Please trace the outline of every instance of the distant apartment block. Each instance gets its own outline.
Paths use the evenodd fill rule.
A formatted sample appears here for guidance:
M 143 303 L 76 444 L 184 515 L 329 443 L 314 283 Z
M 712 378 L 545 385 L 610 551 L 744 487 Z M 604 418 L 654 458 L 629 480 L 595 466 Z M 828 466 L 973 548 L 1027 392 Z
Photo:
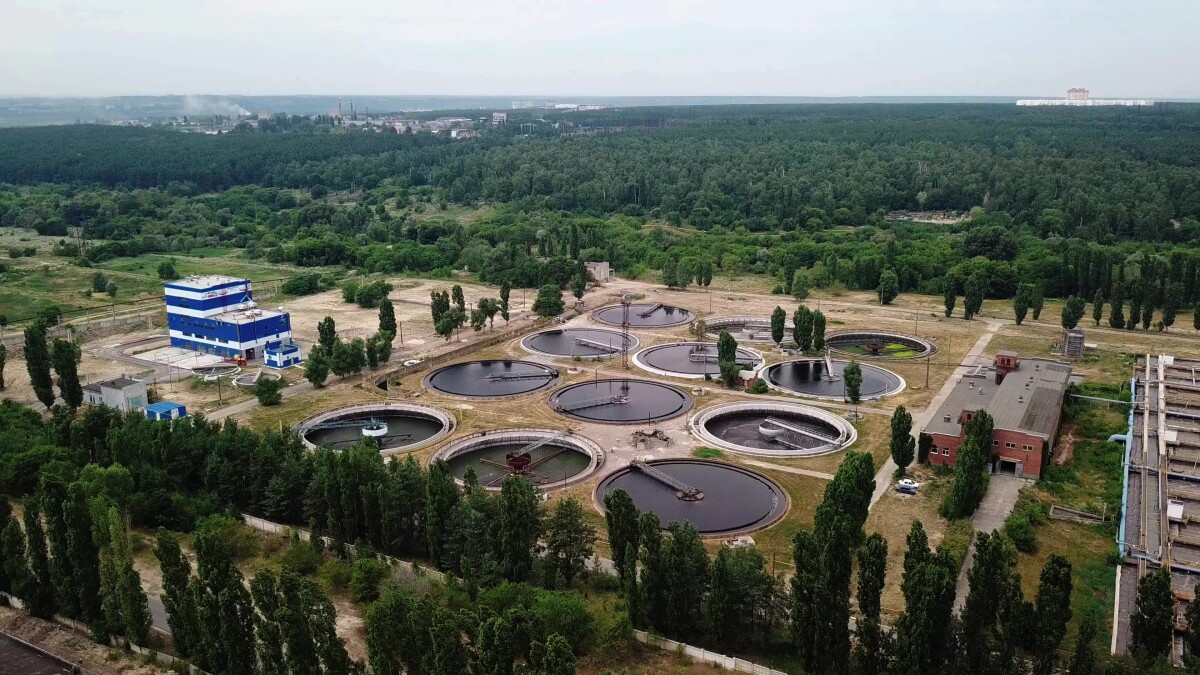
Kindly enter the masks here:
M 507 122 L 507 112 L 492 112 L 492 125 L 495 126 L 505 125 Z
M 1151 106 L 1155 104 L 1154 100 L 1144 99 L 1091 99 L 1089 89 L 1078 87 L 1067 89 L 1066 98 L 1060 99 L 1022 99 L 1017 101 L 1017 106 L 1081 106 L 1085 107 L 1108 106 Z

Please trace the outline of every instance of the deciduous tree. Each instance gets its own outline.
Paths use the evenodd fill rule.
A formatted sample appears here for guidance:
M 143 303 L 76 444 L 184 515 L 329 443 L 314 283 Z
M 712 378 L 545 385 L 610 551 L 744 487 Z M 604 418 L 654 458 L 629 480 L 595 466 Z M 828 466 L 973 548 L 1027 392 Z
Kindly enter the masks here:
M 777 346 L 781 343 L 784 337 L 786 318 L 786 312 L 781 307 L 777 306 L 773 311 L 770 318 L 770 327 L 772 340 Z
M 1058 554 L 1052 554 L 1043 566 L 1036 597 L 1037 630 L 1035 635 L 1036 655 L 1034 671 L 1035 675 L 1049 675 L 1056 669 L 1058 648 L 1066 634 L 1068 624 L 1071 619 L 1072 566 L 1070 562 Z
M 53 343 L 52 356 L 53 365 L 58 377 L 58 385 L 61 397 L 68 407 L 76 410 L 83 403 L 83 393 L 78 375 L 76 359 L 76 347 L 67 340 L 55 339 Z
M 1173 621 L 1175 600 L 1170 581 L 1170 571 L 1165 567 L 1160 567 L 1149 572 L 1138 581 L 1135 609 L 1130 621 L 1132 636 L 1131 648 L 1133 652 L 1142 658 L 1153 660 L 1167 656 L 1170 652 L 1173 632 Z
M 332 317 L 327 316 L 318 323 L 318 344 L 325 348 L 327 353 L 332 354 L 338 340 L 335 323 Z
M 540 287 L 536 298 L 532 307 L 533 311 L 540 316 L 547 318 L 556 316 L 562 313 L 564 309 L 561 290 L 556 286 L 552 284 L 547 284 Z
M 605 517 L 610 548 L 613 552 L 614 562 L 618 575 L 625 580 L 632 569 L 626 556 L 628 546 L 637 546 L 640 538 L 639 520 L 639 512 L 631 497 L 623 489 L 618 488 L 604 495 Z
M 380 333 L 386 333 L 394 335 L 397 333 L 397 324 L 394 307 L 390 300 L 385 298 L 379 301 L 378 306 L 379 321 L 378 322 Z
M 40 321 L 36 321 L 24 331 L 24 356 L 31 386 L 38 400 L 48 409 L 52 407 L 55 401 L 55 396 L 50 372 L 51 360 L 47 342 L 46 325 Z
M 557 502 L 546 527 L 547 560 L 568 586 L 585 571 L 587 561 L 593 556 L 593 548 L 596 538 L 596 530 L 585 520 L 583 510 L 576 498 L 568 496 Z
M 502 573 L 507 580 L 519 582 L 527 580 L 533 568 L 534 556 L 534 547 L 542 531 L 538 506 L 539 497 L 536 489 L 530 481 L 516 476 L 507 476 L 501 483 L 499 520 L 499 539 Z
M 878 294 L 881 305 L 890 305 L 899 293 L 899 285 L 898 278 L 894 270 L 889 268 L 884 270 L 881 274 L 878 289 Z
M 906 468 L 914 460 L 916 441 L 911 435 L 912 427 L 912 417 L 902 404 L 896 408 L 891 419 L 891 426 L 890 447 L 891 457 L 898 467 L 900 475 L 904 475 Z
M 867 537 L 858 553 L 858 582 L 856 595 L 861 617 L 856 626 L 857 642 L 854 657 L 857 667 L 856 671 L 862 675 L 877 675 L 887 670 L 887 655 L 886 634 L 881 627 L 881 596 L 885 580 L 887 560 L 887 541 L 877 533 Z
M 845 386 L 845 396 L 847 400 L 856 405 L 861 401 L 861 393 L 862 375 L 861 368 L 856 360 L 851 360 L 844 368 L 842 374 Z

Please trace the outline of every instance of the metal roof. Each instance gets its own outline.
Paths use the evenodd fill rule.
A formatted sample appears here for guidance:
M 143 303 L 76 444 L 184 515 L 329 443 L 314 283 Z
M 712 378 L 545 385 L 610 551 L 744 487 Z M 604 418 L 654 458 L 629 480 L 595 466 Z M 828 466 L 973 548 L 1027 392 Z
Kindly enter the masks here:
M 995 428 L 1022 432 L 1049 439 L 1056 430 L 1061 413 L 1061 404 L 1070 380 L 1071 364 L 1045 359 L 1021 359 L 1017 369 L 1008 373 L 1000 384 L 995 384 L 995 368 L 980 368 L 977 374 L 963 375 L 923 431 L 952 436 L 961 435 L 959 420 L 962 411 L 986 409 L 993 418 Z
M 102 381 L 85 385 L 81 388 L 97 392 L 103 387 L 118 389 L 123 389 L 135 385 L 142 384 L 142 381 L 121 376 L 110 380 Z

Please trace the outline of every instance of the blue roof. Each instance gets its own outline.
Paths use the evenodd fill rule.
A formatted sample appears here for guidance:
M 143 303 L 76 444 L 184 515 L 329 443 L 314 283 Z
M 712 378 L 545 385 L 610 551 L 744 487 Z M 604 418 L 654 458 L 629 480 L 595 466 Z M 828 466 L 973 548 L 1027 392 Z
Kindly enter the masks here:
M 166 413 L 176 409 L 185 408 L 183 404 L 167 401 L 163 401 L 147 405 L 144 410 L 157 413 Z
M 299 350 L 299 346 L 295 344 L 281 344 L 283 345 L 268 347 L 265 349 L 265 353 L 276 354 L 284 354 Z

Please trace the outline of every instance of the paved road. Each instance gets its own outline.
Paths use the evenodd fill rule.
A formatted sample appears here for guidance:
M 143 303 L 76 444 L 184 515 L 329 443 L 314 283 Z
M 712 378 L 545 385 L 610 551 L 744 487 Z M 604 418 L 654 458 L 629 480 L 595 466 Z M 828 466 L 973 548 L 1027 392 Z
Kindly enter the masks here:
M 1003 527 L 1005 521 L 1012 511 L 1018 498 L 1020 489 L 1031 482 L 1014 476 L 997 474 L 991 476 L 988 491 L 972 518 L 973 528 L 979 533 L 990 533 Z M 975 548 L 973 540 L 956 583 L 955 612 L 960 611 L 964 605 L 969 591 L 968 573 L 972 565 Z
M 152 626 L 170 635 L 170 628 L 167 619 L 168 615 L 162 602 L 160 597 L 156 595 L 148 594 L 147 597 L 152 620 Z
M 920 431 L 928 422 L 952 391 L 960 376 L 976 365 L 976 361 L 1000 327 L 1005 324 L 1001 322 L 989 321 L 986 331 L 969 351 L 962 362 L 946 381 L 943 386 L 930 402 L 926 409 L 913 415 L 913 436 L 918 435 Z M 871 499 L 872 508 L 890 488 L 893 476 L 898 467 L 889 455 L 875 477 L 875 489 Z

